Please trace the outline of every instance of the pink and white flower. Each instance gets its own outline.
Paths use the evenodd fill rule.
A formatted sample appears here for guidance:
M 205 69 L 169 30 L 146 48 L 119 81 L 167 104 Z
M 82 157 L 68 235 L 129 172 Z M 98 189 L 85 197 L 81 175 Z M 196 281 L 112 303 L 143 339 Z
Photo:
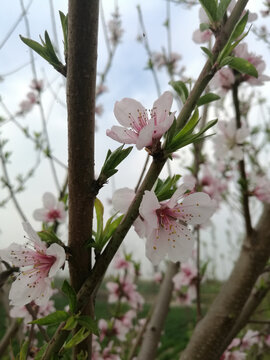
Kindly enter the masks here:
M 181 264 L 181 268 L 179 272 L 173 277 L 172 282 L 173 280 L 175 290 L 179 290 L 184 286 L 188 286 L 192 284 L 196 278 L 197 276 L 197 269 L 194 265 L 194 264 L 188 262 L 186 263 Z
M 250 84 L 253 85 L 260 86 L 264 84 L 264 81 L 269 81 L 270 77 L 266 75 L 263 74 L 264 71 L 266 67 L 266 63 L 265 62 L 262 58 L 262 56 L 260 56 L 248 51 L 247 43 L 240 43 L 234 50 L 234 54 L 238 57 L 244 58 L 252 64 L 253 64 L 256 69 L 258 73 L 258 77 L 257 78 L 247 75 L 246 74 L 242 75 L 242 81 L 246 81 Z
M 253 345 L 258 343 L 259 341 L 259 333 L 260 332 L 249 329 L 246 333 L 242 339 L 240 347 L 240 350 L 243 351 L 249 350 Z
M 246 138 L 250 134 L 248 129 L 244 124 L 239 128 L 236 127 L 236 123 L 233 118 L 230 122 L 221 121 L 218 123 L 218 127 L 221 133 L 215 136 L 214 140 L 215 152 L 217 158 L 222 159 L 229 153 L 231 157 L 237 160 L 243 160 L 243 154 L 242 145 Z
M 131 98 L 125 98 L 115 104 L 114 113 L 118 121 L 123 126 L 113 126 L 111 130 L 107 130 L 106 134 L 113 139 L 121 143 L 130 144 L 136 144 L 137 149 L 141 149 L 152 145 L 154 140 L 155 141 L 159 140 L 165 132 L 169 129 L 173 122 L 175 112 L 170 114 L 170 110 L 172 105 L 173 96 L 170 92 L 166 91 L 154 102 L 152 110 L 150 112 L 150 119 L 148 116 L 147 110 L 143 107 L 141 103 Z
M 129 303 L 131 307 L 136 308 L 141 308 L 144 302 L 144 300 L 141 295 L 137 292 L 137 286 L 126 277 L 122 278 L 122 277 L 117 280 L 117 282 L 107 282 L 106 285 L 107 290 L 108 289 L 109 293 L 108 302 L 110 303 L 114 303 L 119 301 L 123 303 L 125 302 Z
M 41 241 L 39 237 L 28 222 L 23 223 L 23 227 L 29 238 L 25 246 L 13 243 L 6 249 L 2 249 L 0 253 L 2 259 L 13 264 L 12 265 L 18 267 L 22 269 L 16 279 L 12 284 L 9 296 L 11 305 L 18 306 L 22 306 L 33 301 L 40 306 L 46 305 L 53 292 L 51 285 L 51 281 L 57 271 L 61 268 L 65 261 L 65 251 L 61 246 L 55 243 L 51 245 L 47 248 L 45 243 Z
M 160 203 L 155 195 L 154 191 L 145 191 L 139 210 L 140 215 L 142 219 L 146 239 L 146 255 L 155 266 L 167 255 L 170 260 L 174 262 L 180 261 L 185 262 L 191 256 L 194 242 L 193 235 L 187 225 L 201 224 L 207 221 L 213 213 L 215 209 L 215 205 L 207 194 L 201 192 L 189 194 L 185 194 L 192 186 L 183 183 L 174 193 L 170 200 Z
M 50 192 L 46 192 L 43 196 L 43 202 L 44 208 L 34 210 L 33 216 L 35 220 L 40 221 L 47 223 L 57 221 L 61 223 L 65 221 L 66 217 L 65 204 L 62 202 L 57 201 L 56 197 L 51 193 Z
M 251 181 L 250 182 L 251 188 L 250 193 L 255 196 L 261 201 L 265 203 L 270 203 L 270 180 L 265 176 L 254 176 L 256 177 L 251 177 Z

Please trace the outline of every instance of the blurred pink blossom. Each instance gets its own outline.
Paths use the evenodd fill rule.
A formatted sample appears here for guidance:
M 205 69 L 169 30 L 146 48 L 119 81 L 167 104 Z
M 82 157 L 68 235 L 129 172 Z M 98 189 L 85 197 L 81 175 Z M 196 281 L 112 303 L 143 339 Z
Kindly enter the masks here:
M 51 193 L 50 192 L 46 192 L 43 196 L 43 202 L 44 208 L 36 209 L 33 214 L 33 216 L 35 220 L 44 222 L 48 223 L 56 221 L 62 223 L 65 221 L 66 217 L 65 205 L 63 202 L 57 201 L 56 197 Z

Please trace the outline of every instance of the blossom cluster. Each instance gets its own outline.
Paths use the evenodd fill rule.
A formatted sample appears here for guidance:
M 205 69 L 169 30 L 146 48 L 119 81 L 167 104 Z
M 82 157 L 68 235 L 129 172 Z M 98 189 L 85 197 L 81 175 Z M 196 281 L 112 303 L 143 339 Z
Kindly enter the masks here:
M 33 79 L 30 85 L 31 91 L 27 93 L 26 97 L 28 98 L 24 100 L 19 104 L 20 110 L 18 111 L 18 115 L 23 115 L 31 111 L 34 105 L 38 103 L 39 93 L 43 90 L 44 84 L 43 85 L 43 80 L 39 80 Z

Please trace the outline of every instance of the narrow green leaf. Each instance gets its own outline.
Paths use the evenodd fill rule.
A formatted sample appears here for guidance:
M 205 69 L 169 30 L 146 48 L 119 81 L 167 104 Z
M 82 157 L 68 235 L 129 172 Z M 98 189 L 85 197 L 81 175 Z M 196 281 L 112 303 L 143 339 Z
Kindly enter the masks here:
M 213 55 L 211 51 L 207 48 L 205 47 L 201 47 L 201 48 L 203 51 L 207 56 L 210 60 L 211 62 L 212 65 L 213 63 Z
M 74 316 L 72 316 L 68 318 L 65 325 L 62 329 L 63 330 L 72 330 L 76 327 L 78 322 L 77 321 L 76 317 Z
M 204 9 L 211 23 L 215 22 L 217 19 L 217 5 L 216 0 L 199 0 L 199 1 Z
M 200 98 L 197 103 L 197 106 L 201 106 L 209 103 L 220 99 L 220 96 L 216 95 L 218 94 L 211 93 L 207 93 L 209 94 L 206 94 L 200 97 Z
M 249 16 L 248 10 L 242 18 L 240 18 L 240 19 L 235 26 L 233 31 L 230 37 L 231 42 L 232 41 L 237 39 L 237 38 L 241 36 L 241 35 L 244 31 L 248 20 L 248 14 Z
M 245 59 L 236 57 L 232 57 L 232 58 L 228 64 L 230 67 L 242 73 L 252 76 L 256 78 L 258 77 L 258 73 L 257 70 L 254 65 L 249 62 Z
M 104 208 L 102 202 L 97 198 L 96 197 L 94 204 L 96 214 L 97 222 L 97 226 L 96 235 L 95 239 L 97 243 L 100 241 L 102 235 L 103 229 L 103 224 Z
M 68 27 L 68 15 L 65 15 L 63 12 L 59 11 L 60 18 L 61 22 L 61 24 L 63 35 L 64 50 L 65 54 L 67 53 L 67 49 L 68 43 L 67 39 Z
M 44 353 L 46 349 L 48 344 L 46 342 L 39 350 L 37 354 L 35 356 L 35 360 L 41 360 Z
M 71 286 L 67 280 L 64 280 L 63 284 L 61 289 L 66 296 L 68 297 L 69 303 L 69 307 L 71 312 L 73 313 L 76 311 L 77 301 L 76 297 L 76 293 L 72 286 Z
M 44 317 L 30 322 L 30 324 L 49 325 L 55 325 L 67 320 L 69 318 L 69 314 L 64 311 L 61 311 L 59 310 Z
M 184 136 L 184 135 L 192 133 L 192 132 L 198 123 L 199 119 L 199 112 L 197 107 L 196 107 L 193 113 L 191 118 L 190 119 L 181 131 L 175 136 L 173 140 L 179 139 L 179 138 Z
M 132 146 L 129 147 L 125 149 L 123 149 L 124 145 L 123 145 L 119 147 L 113 152 L 110 151 L 112 150 L 108 150 L 104 164 L 101 170 L 99 178 L 103 178 L 107 179 L 117 172 L 118 171 L 116 168 L 129 154 L 133 148 Z
M 24 37 L 20 35 L 21 40 L 28 46 L 33 50 L 36 52 L 47 61 L 49 61 L 48 58 L 48 56 L 46 50 L 42 45 L 35 41 Z
M 65 349 L 69 349 L 75 346 L 81 342 L 86 338 L 88 337 L 91 332 L 90 330 L 86 330 L 83 326 L 65 345 L 64 347 Z
M 181 81 L 170 81 L 169 83 L 173 88 L 179 96 L 183 103 L 185 103 L 188 97 L 189 93 L 188 89 L 185 83 Z
M 20 350 L 20 353 L 19 360 L 27 360 L 27 356 L 29 344 L 29 341 L 28 340 L 24 342 Z
M 220 0 L 219 5 L 218 3 L 217 14 L 217 20 L 221 21 L 223 17 L 231 1 L 232 0 Z
M 92 333 L 98 336 L 99 336 L 99 331 L 97 323 L 97 321 L 92 319 L 90 316 L 84 315 L 82 315 L 78 317 L 78 323 L 82 326 L 86 328 Z
M 113 221 L 112 220 L 112 219 L 114 216 L 110 218 L 107 222 L 103 232 L 102 241 L 101 245 L 103 249 L 103 247 L 111 237 L 119 225 L 122 220 L 124 216 L 125 215 L 121 215 Z

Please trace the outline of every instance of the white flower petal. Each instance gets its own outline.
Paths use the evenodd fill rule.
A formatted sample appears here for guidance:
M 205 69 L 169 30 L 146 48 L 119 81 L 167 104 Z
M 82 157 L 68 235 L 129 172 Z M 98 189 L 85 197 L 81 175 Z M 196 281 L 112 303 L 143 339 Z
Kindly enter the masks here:
M 112 199 L 113 208 L 117 211 L 121 211 L 119 212 L 124 213 L 128 210 L 128 208 L 134 198 L 135 194 L 134 190 L 133 190 L 126 187 L 125 188 L 119 189 L 118 190 L 114 192 Z
M 133 128 L 132 122 L 138 123 L 138 116 L 139 114 L 143 114 L 145 113 L 145 109 L 140 102 L 130 98 L 125 98 L 120 101 L 121 102 L 116 101 L 114 108 L 114 114 L 118 121 L 122 126 L 129 127 Z
M 50 210 L 55 208 L 57 201 L 56 197 L 51 193 L 50 192 L 46 192 L 45 194 L 44 192 L 43 199 L 43 203 L 45 208 Z
M 33 213 L 33 218 L 38 221 L 46 222 L 47 220 L 47 216 L 48 210 L 44 208 L 40 208 L 42 209 L 36 209 Z
M 48 275 L 49 278 L 53 277 L 56 273 L 61 267 L 64 264 L 66 257 L 65 251 L 63 247 L 55 243 L 53 243 L 53 244 L 49 246 L 46 252 L 46 254 L 51 256 L 55 256 L 56 259 L 54 263 L 51 267 L 49 272 Z
M 156 214 L 156 210 L 160 208 L 160 204 L 154 192 L 152 191 L 145 191 L 139 210 L 140 215 L 142 216 L 145 222 L 147 222 L 152 229 L 157 229 L 158 227 L 158 219 Z
M 31 223 L 25 222 L 23 222 L 22 225 L 24 229 L 24 230 L 28 235 L 30 239 L 31 240 L 35 243 L 34 244 L 35 249 L 40 248 L 43 250 L 47 249 L 46 248 L 46 245 L 42 242 L 38 235 L 34 230 L 30 224 Z
M 182 210 L 181 215 L 183 215 L 183 220 L 189 224 L 201 224 L 207 221 L 211 217 L 214 212 L 216 208 L 215 206 L 215 202 L 210 198 L 208 194 L 202 192 L 198 192 L 185 197 L 180 205 Z

